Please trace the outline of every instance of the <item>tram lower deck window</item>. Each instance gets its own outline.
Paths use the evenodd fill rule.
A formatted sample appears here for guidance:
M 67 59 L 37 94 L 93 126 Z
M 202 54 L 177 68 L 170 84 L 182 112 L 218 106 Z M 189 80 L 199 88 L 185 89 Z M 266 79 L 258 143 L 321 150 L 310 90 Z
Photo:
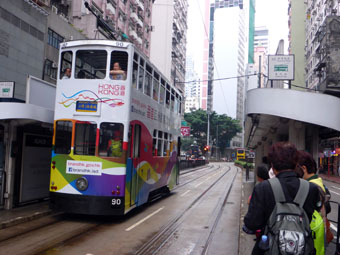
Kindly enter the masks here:
M 84 123 L 82 122 L 80 123 L 76 123 L 75 128 L 75 139 L 74 150 L 74 154 L 79 155 L 95 155 L 96 141 L 96 128 L 97 128 L 96 124 L 88 123 L 89 122 Z
M 110 157 L 121 157 L 123 154 L 122 146 L 123 142 L 124 125 L 120 123 L 101 123 L 100 128 L 99 152 L 99 156 Z

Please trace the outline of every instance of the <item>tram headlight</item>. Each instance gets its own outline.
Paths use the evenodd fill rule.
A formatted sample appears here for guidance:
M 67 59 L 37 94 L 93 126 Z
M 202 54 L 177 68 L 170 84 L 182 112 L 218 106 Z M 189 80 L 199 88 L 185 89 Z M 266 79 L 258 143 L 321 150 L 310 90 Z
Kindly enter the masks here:
M 76 180 L 76 185 L 77 189 L 81 191 L 85 191 L 88 187 L 88 181 L 85 177 L 81 177 Z

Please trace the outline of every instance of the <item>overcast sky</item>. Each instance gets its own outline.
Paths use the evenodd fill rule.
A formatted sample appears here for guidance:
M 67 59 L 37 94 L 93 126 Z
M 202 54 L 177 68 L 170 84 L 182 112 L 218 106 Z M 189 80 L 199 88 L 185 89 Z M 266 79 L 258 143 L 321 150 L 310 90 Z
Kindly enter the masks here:
M 270 45 L 269 53 L 274 54 L 276 50 L 279 40 L 284 39 L 285 41 L 285 51 L 288 47 L 287 37 L 288 35 L 288 0 L 256 0 L 255 26 L 266 26 L 269 30 L 269 47 Z M 188 14 L 187 49 L 187 54 L 192 54 L 195 64 L 195 70 L 201 75 L 202 67 L 203 37 L 205 33 L 203 26 L 204 6 L 204 1 L 200 0 L 188 0 L 189 8 Z

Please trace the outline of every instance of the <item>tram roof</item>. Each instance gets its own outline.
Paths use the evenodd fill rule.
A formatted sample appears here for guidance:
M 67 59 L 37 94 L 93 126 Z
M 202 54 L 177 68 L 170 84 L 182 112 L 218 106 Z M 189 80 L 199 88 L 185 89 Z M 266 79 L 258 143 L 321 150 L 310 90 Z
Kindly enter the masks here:
M 108 46 L 124 48 L 128 48 L 128 46 L 133 46 L 133 44 L 128 42 L 117 41 L 102 39 L 85 39 L 81 40 L 77 40 L 67 41 L 60 44 L 61 45 L 60 48 L 62 49 L 70 47 L 85 46 Z M 119 42 L 119 46 L 118 44 Z

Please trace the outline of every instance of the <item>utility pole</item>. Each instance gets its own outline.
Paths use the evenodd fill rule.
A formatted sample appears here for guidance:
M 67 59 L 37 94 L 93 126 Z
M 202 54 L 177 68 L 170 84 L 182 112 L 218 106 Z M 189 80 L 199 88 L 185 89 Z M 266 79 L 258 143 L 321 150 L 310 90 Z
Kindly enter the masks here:
M 207 144 L 208 148 L 210 148 L 209 143 L 210 129 L 210 112 L 208 109 L 207 114 L 207 119 L 208 117 L 207 122 Z M 209 154 L 209 149 L 208 151 L 208 156 Z
M 218 156 L 219 153 L 218 148 L 219 150 L 218 143 L 218 126 L 217 124 L 216 131 L 216 159 L 220 158 Z
M 259 57 L 259 64 L 258 79 L 258 88 L 261 88 L 261 54 Z

